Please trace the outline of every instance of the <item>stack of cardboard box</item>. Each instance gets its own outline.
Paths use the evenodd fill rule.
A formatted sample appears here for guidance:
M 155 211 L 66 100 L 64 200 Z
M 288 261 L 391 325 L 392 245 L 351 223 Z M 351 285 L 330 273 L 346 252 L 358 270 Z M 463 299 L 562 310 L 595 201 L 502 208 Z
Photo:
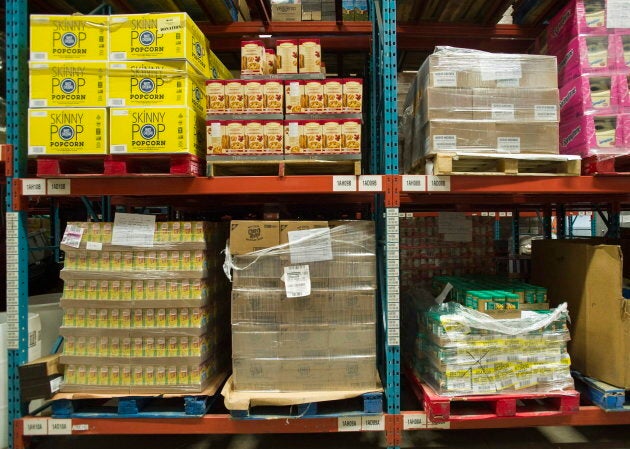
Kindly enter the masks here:
M 372 222 L 342 222 L 232 221 L 229 248 L 232 257 L 228 261 L 233 270 L 232 323 L 234 390 L 239 391 L 271 391 L 278 392 L 305 391 L 374 390 L 378 384 L 376 370 L 376 324 L 375 299 L 376 279 L 374 226 Z

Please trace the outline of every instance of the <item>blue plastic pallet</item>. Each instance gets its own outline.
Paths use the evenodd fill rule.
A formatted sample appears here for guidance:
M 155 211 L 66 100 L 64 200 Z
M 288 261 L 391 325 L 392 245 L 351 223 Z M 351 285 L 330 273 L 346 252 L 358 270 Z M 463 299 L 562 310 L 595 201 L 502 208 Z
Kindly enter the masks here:
M 212 396 L 185 396 L 173 398 L 165 398 L 160 396 L 150 397 L 124 397 L 105 399 L 79 399 L 75 400 L 61 399 L 52 402 L 52 418 L 59 418 L 183 418 L 191 418 L 204 416 L 214 403 L 219 394 Z
M 607 411 L 630 411 L 630 399 L 628 391 L 611 385 L 601 381 L 585 376 L 575 371 L 571 373 L 578 380 L 581 385 L 578 385 L 580 391 L 594 404 Z
M 311 418 L 334 417 L 360 415 L 378 415 L 383 413 L 383 393 L 367 393 L 355 398 L 331 401 L 314 402 L 288 406 L 259 406 L 251 407 L 247 410 L 233 410 L 229 412 L 234 419 L 261 419 L 284 418 Z

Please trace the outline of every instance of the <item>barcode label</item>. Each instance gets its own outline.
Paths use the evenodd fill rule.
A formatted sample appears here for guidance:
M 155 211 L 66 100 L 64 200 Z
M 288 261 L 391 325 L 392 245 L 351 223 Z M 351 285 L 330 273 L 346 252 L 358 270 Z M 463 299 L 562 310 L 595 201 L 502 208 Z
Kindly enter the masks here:
M 30 56 L 31 60 L 36 61 L 47 60 L 47 53 L 45 52 L 31 52 Z
M 110 148 L 110 152 L 113 153 L 125 153 L 127 152 L 127 148 L 126 145 L 122 144 L 124 145 L 111 145 Z
M 311 294 L 311 285 L 309 267 L 308 265 L 300 265 L 296 266 L 292 266 L 284 267 L 284 274 L 282 279 L 285 283 L 286 294 L 287 298 L 294 298 L 308 296 Z
M 515 109 L 514 104 L 491 104 L 491 111 L 492 119 L 494 120 L 513 121 L 515 118 Z
M 35 99 L 30 101 L 30 107 L 46 107 L 47 105 L 47 100 L 43 99 Z
M 433 72 L 434 87 L 457 87 L 457 73 L 454 71 L 442 71 L 438 72 Z
M 434 135 L 433 140 L 434 150 L 443 150 L 456 149 L 457 143 L 457 135 Z
M 520 137 L 499 137 L 497 140 L 497 149 L 499 152 L 516 153 L 520 153 L 521 146 Z
M 116 107 L 120 107 L 125 106 L 125 100 L 121 98 L 110 98 L 109 101 L 109 106 Z
M 557 109 L 556 105 L 535 105 L 535 120 L 540 121 L 553 121 L 557 120 Z
M 111 52 L 110 55 L 110 59 L 113 60 L 123 60 L 127 59 L 126 54 L 126 52 Z
M 511 78 L 509 79 L 498 79 L 497 82 L 497 87 L 500 88 L 516 88 L 520 87 L 520 80 L 516 78 Z
M 33 146 L 29 147 L 29 154 L 36 155 L 41 154 L 45 154 L 46 148 L 43 146 Z

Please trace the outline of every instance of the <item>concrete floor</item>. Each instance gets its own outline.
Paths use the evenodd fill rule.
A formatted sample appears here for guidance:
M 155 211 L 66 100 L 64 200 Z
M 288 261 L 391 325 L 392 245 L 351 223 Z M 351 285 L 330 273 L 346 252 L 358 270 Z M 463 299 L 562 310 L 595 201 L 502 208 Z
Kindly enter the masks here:
M 374 449 L 386 447 L 382 435 L 377 433 L 348 433 L 344 434 L 279 435 L 190 436 L 185 435 L 138 437 L 134 436 L 88 437 L 65 437 L 47 438 L 33 442 L 32 449 L 126 449 L 321 449 Z M 406 448 L 483 449 L 630 449 L 630 426 L 612 426 L 608 427 L 550 427 L 526 429 L 510 429 L 406 432 L 401 447 Z

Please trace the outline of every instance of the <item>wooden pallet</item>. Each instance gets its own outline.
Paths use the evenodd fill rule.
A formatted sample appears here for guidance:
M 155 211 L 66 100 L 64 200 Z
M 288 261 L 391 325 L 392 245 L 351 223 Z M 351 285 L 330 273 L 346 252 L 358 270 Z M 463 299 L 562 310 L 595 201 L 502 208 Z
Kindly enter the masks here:
M 595 155 L 584 158 L 582 162 L 582 173 L 585 175 L 622 175 L 627 176 L 630 172 L 630 154 L 620 155 L 614 155 Z
M 458 152 L 460 153 L 441 153 L 428 156 L 420 162 L 412 171 L 424 174 L 435 175 L 508 175 L 531 176 L 579 176 L 581 172 L 581 162 L 579 156 L 556 155 L 473 153 Z
M 437 394 L 431 387 L 421 382 L 412 369 L 407 368 L 404 373 L 411 385 L 413 391 L 417 398 L 423 405 L 428 418 L 431 422 L 438 423 L 452 421 L 486 420 L 490 419 L 510 417 L 535 417 L 572 414 L 579 411 L 580 395 L 577 391 L 571 390 L 552 393 L 515 393 L 505 394 L 460 396 L 448 397 Z
M 621 411 L 630 412 L 630 390 L 626 390 L 616 387 L 604 382 L 585 376 L 578 372 L 571 372 L 576 380 L 576 386 L 583 396 L 589 400 L 594 404 L 607 411 Z
M 208 158 L 207 164 L 208 176 L 213 177 L 238 176 L 278 176 L 303 175 L 361 175 L 361 161 L 355 160 L 239 160 L 215 160 Z
M 36 160 L 38 177 L 75 177 L 100 175 L 101 176 L 123 177 L 148 175 L 181 176 L 202 176 L 205 171 L 205 160 L 189 154 L 173 154 L 129 155 L 108 155 L 94 156 L 40 157 Z

